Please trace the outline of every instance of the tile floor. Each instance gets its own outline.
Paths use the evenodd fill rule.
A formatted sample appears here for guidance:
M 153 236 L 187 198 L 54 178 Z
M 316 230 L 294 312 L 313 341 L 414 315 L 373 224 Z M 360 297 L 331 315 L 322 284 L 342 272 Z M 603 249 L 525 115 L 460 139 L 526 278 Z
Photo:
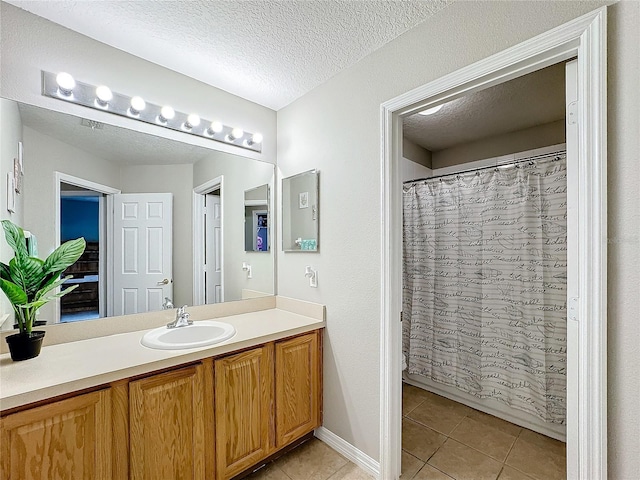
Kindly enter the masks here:
M 415 387 L 403 384 L 403 427 L 402 480 L 560 480 L 565 479 L 565 444 L 450 400 Z
M 372 480 L 372 477 L 321 441 L 313 438 L 246 478 L 252 480 Z
M 565 444 L 418 388 L 404 384 L 403 389 L 403 403 L 402 480 L 565 480 Z M 305 443 L 246 478 L 252 480 L 369 480 L 374 478 L 319 440 L 315 438 Z

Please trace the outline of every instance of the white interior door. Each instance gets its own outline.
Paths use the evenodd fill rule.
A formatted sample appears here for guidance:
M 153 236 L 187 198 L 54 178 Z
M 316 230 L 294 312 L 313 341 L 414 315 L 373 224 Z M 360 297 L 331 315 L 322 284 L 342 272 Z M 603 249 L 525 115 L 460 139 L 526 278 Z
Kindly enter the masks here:
M 154 193 L 152 194 L 114 194 L 114 206 L 113 299 L 114 315 L 122 315 L 161 310 L 165 296 L 173 299 L 172 257 L 172 193 Z
M 222 221 L 221 200 L 219 195 L 207 194 L 205 196 L 205 303 L 207 304 L 224 302 L 223 286 L 222 281 L 223 277 L 222 272 Z

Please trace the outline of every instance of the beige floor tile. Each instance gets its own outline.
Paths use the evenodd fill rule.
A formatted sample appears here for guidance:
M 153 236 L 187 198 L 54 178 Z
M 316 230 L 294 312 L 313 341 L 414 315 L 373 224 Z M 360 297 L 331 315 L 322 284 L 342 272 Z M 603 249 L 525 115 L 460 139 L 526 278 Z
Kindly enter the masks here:
M 522 427 L 492 415 L 487 414 L 478 410 L 472 409 L 468 414 L 469 417 L 482 423 L 514 436 L 517 437 L 522 429 Z
M 446 435 L 450 433 L 472 409 L 466 406 L 461 404 L 437 395 L 432 395 L 409 413 L 407 417 Z
M 450 437 L 468 446 L 480 451 L 502 463 L 506 458 L 517 437 L 516 435 L 512 435 L 481 421 L 466 416 L 462 421 L 451 433 Z
M 430 465 L 426 464 L 418 473 L 414 478 L 414 480 L 453 480 L 451 477 L 441 472 Z
M 401 460 L 401 476 L 402 480 L 409 480 L 413 479 L 417 472 L 424 466 L 425 462 L 404 451 L 403 450 Z
M 403 397 L 402 414 L 405 415 L 414 409 L 424 401 L 428 396 L 429 392 L 414 386 L 403 383 Z
M 353 463 L 349 462 L 348 464 L 343 467 L 337 472 L 330 477 L 329 476 L 329 480 L 372 480 L 375 478 L 370 475 Z
M 530 476 L 538 480 L 564 480 L 566 477 L 566 449 L 564 443 L 525 429 L 524 428 L 520 435 L 516 441 L 505 463 Z
M 505 465 L 500 475 L 499 474 L 498 480 L 533 480 L 531 477 L 511 467 Z
M 428 464 L 457 480 L 495 480 L 502 469 L 502 464 L 491 458 L 452 439 L 448 439 L 445 443 L 428 462 Z
M 272 463 L 245 478 L 248 480 L 290 480 L 288 476 L 277 466 Z
M 405 418 L 402 423 L 402 449 L 421 460 L 426 462 L 446 440 L 445 436 L 429 428 L 414 422 Z
M 325 480 L 345 466 L 349 461 L 320 441 L 314 438 L 289 453 L 275 462 L 276 466 L 282 470 L 291 480 Z

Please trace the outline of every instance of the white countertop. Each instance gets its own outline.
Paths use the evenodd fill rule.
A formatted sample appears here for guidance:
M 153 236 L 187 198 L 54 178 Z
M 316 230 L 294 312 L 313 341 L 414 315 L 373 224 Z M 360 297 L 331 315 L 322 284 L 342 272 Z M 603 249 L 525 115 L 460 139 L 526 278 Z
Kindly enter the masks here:
M 156 350 L 142 346 L 139 341 L 148 330 L 124 333 L 43 347 L 39 357 L 25 361 L 13 362 L 8 354 L 0 355 L 0 410 L 3 411 L 49 398 L 169 367 L 223 354 L 324 327 L 325 321 L 275 308 L 267 310 L 215 318 L 215 320 L 232 324 L 236 330 L 235 336 L 224 342 L 210 346 L 181 350 Z

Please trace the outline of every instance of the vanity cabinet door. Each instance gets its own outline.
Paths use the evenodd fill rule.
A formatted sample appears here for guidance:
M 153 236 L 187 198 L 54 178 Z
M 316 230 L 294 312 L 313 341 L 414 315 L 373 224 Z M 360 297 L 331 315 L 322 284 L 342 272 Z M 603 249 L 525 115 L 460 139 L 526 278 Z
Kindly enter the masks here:
M 272 432 L 273 362 L 273 345 L 270 344 L 238 354 L 215 360 L 215 417 L 216 439 L 216 469 L 218 473 L 217 480 L 226 480 L 243 471 L 268 456 L 273 450 Z
M 276 386 L 275 393 L 276 447 L 280 448 L 308 433 L 320 425 L 321 419 L 320 355 L 318 331 L 275 344 L 275 372 Z
M 199 364 L 131 382 L 129 386 L 130 430 L 130 479 L 135 480 L 166 479 L 200 480 L 205 478 L 205 427 L 204 382 L 203 365 Z
M 81 480 L 111 480 L 111 403 L 110 390 L 106 389 L 55 402 L 0 418 L 2 478 L 8 480 L 64 480 L 68 479 Z

